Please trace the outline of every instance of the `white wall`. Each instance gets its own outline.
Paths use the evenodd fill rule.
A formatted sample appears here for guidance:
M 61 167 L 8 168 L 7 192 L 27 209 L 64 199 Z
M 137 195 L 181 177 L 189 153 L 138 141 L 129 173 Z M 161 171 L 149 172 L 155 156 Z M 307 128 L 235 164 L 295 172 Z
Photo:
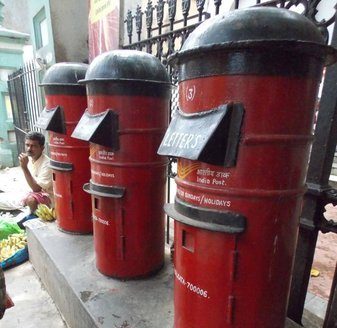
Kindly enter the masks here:
M 7 28 L 22 32 L 29 34 L 30 32 L 29 20 L 28 11 L 28 6 L 27 1 L 19 0 L 1 0 L 4 4 L 3 10 L 4 20 L 2 25 Z
M 79 62 L 83 62 L 88 60 L 88 0 L 67 0 L 69 1 L 50 0 L 50 5 L 53 35 L 54 41 L 55 56 L 56 62 L 68 61 Z

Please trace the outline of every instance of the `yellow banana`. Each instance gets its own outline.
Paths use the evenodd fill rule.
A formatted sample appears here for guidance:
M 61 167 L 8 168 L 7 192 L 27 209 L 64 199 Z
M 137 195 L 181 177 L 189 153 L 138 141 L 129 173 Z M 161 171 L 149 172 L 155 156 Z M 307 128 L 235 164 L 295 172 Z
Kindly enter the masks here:
M 48 207 L 47 205 L 43 204 L 39 204 L 37 209 L 35 213 L 38 217 L 44 221 L 51 221 L 55 219 L 54 210 Z
M 25 233 L 21 233 L 19 234 L 13 234 L 11 235 L 7 238 L 1 241 L 0 242 L 0 262 L 1 262 L 7 259 L 15 254 L 18 250 L 23 248 L 27 245 L 27 241 Z

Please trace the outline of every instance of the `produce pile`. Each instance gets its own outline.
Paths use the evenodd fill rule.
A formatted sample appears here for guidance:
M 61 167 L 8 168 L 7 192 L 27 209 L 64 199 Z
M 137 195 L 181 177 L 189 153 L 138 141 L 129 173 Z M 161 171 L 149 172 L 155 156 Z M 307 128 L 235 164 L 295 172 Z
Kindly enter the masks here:
M 22 233 L 18 233 L 12 234 L 5 239 L 1 240 L 0 241 L 0 262 L 2 262 L 8 259 L 14 255 L 17 251 L 25 248 L 27 244 L 27 237 L 26 235 L 23 231 Z
M 55 209 L 53 208 L 49 208 L 47 205 L 43 204 L 39 204 L 37 209 L 35 212 L 35 213 L 41 220 L 46 221 L 51 221 L 55 220 L 56 215 L 55 213 Z
M 15 218 L 9 213 L 4 213 L 0 212 L 0 265 L 2 269 L 6 269 L 24 262 L 28 259 L 28 250 L 27 239 L 25 231 L 21 229 L 17 224 Z
M 6 212 L 7 213 L 0 212 L 0 266 L 4 269 L 22 263 L 28 259 L 28 251 L 27 238 L 26 234 L 24 230 L 20 229 L 16 222 L 17 218 L 14 218 L 10 213 Z M 40 203 L 35 213 L 42 221 L 51 221 L 55 220 L 55 209 L 54 209 Z

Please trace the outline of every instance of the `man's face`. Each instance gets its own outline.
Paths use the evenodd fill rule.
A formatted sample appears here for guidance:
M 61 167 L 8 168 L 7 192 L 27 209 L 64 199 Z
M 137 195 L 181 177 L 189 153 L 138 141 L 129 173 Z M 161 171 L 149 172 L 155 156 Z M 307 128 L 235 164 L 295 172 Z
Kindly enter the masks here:
M 28 156 L 32 157 L 33 160 L 37 160 L 41 155 L 43 151 L 44 147 L 45 146 L 41 146 L 37 140 L 33 140 L 27 139 L 25 141 L 25 149 Z

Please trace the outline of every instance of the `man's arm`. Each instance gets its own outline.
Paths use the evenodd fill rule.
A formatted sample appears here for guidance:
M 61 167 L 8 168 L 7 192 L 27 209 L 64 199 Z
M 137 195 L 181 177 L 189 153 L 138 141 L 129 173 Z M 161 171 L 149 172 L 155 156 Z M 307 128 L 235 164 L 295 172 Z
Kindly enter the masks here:
M 26 154 L 22 153 L 19 155 L 19 159 L 20 165 L 22 169 L 26 180 L 33 192 L 40 192 L 42 189 L 37 183 L 33 176 L 32 177 L 31 173 L 28 168 L 28 157 Z

